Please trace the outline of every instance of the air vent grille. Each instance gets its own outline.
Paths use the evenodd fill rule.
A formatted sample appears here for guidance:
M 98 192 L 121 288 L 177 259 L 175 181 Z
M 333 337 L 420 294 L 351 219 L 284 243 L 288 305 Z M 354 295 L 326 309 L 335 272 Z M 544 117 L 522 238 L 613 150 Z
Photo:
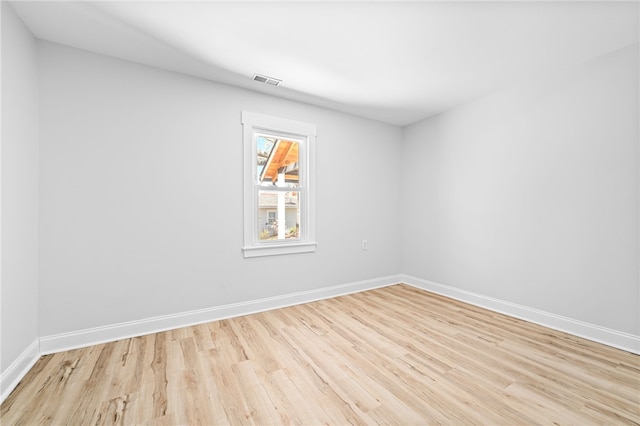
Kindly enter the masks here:
M 256 74 L 253 76 L 253 80 L 256 81 L 274 86 L 278 86 L 280 84 L 282 80 L 262 75 Z

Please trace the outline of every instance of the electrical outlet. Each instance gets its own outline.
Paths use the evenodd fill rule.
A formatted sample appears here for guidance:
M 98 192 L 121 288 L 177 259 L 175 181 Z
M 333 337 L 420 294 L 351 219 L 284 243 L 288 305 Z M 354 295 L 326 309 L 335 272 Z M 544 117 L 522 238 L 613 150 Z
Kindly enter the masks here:
M 368 244 L 367 240 L 362 240 L 362 250 L 367 250 L 368 248 Z

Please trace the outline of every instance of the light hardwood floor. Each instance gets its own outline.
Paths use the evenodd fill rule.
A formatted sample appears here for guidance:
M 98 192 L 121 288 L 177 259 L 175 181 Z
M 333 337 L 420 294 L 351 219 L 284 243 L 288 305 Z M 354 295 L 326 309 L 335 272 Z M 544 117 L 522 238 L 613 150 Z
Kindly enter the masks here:
M 117 424 L 208 424 L 300 424 L 304 425 L 381 424 L 475 424 L 498 425 L 531 424 L 640 424 L 640 360 L 639 356 L 402 285 L 397 285 L 377 290 L 70 351 L 42 357 L 1 407 L 1 425 L 65 424 L 74 425 Z

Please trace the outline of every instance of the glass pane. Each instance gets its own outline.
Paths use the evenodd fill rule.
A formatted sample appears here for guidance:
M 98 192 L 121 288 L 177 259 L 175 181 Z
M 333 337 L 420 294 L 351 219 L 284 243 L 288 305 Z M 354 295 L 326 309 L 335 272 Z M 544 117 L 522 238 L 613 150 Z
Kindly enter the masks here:
M 296 191 L 289 192 L 258 190 L 258 233 L 260 241 L 279 240 L 299 240 L 300 236 L 300 194 Z
M 258 134 L 256 137 L 256 150 L 257 184 L 264 185 L 272 185 L 280 187 L 298 188 L 299 184 L 299 141 L 284 138 L 280 138 Z

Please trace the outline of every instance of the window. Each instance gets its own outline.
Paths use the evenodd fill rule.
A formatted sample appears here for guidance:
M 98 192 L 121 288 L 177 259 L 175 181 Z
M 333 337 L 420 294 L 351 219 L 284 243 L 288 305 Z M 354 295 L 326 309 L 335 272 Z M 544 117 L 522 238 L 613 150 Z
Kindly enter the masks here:
M 268 225 L 273 225 L 276 221 L 276 211 L 268 211 Z
M 242 120 L 244 135 L 244 257 L 250 257 L 309 252 L 315 251 L 315 186 L 313 170 L 316 125 L 244 111 L 242 111 Z

